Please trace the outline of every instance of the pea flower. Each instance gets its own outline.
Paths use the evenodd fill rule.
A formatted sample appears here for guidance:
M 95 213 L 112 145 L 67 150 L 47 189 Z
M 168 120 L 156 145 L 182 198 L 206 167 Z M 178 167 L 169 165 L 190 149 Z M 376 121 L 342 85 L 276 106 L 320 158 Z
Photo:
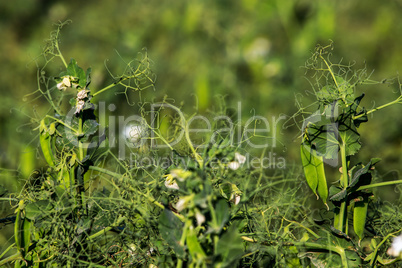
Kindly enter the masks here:
M 178 190 L 180 189 L 177 183 L 174 178 L 171 174 L 167 174 L 169 175 L 166 175 L 166 179 L 164 184 L 166 188 L 171 189 Z
M 178 201 L 175 206 L 176 206 L 177 211 L 179 212 L 183 210 L 192 206 L 193 201 L 195 194 L 191 194 L 191 195 L 183 197 L 181 197 Z
M 236 161 L 231 161 L 233 162 L 228 163 L 228 167 L 233 170 L 237 170 L 240 166 L 240 163 Z
M 233 202 L 236 206 L 237 205 L 240 203 L 241 197 L 242 192 L 241 192 L 235 184 L 231 184 L 231 193 L 229 201 Z
M 80 90 L 77 94 L 77 98 L 78 100 L 82 100 L 84 99 L 88 96 L 87 93 L 88 91 L 84 89 Z
M 75 114 L 77 114 L 83 109 L 85 105 L 85 101 L 81 100 L 78 100 L 76 105 L 76 109 Z
M 202 225 L 205 221 L 206 219 L 204 215 L 198 210 L 196 210 L 195 219 L 196 217 L 197 224 L 198 226 Z
M 240 166 L 246 162 L 246 157 L 242 155 L 241 154 L 236 152 L 235 155 L 235 161 L 230 162 L 228 163 L 228 167 L 233 170 L 237 170 Z
M 236 152 L 235 155 L 235 160 L 240 164 L 242 164 L 246 162 L 246 157 L 242 155 L 241 154 Z
M 71 87 L 71 82 L 69 76 L 64 76 L 62 82 L 61 82 L 57 84 L 57 88 L 60 90 L 65 90 L 70 87 Z
M 401 256 L 402 258 L 402 235 L 399 236 L 394 238 L 393 243 L 392 241 L 391 247 L 387 250 L 387 254 L 394 257 L 398 257 Z

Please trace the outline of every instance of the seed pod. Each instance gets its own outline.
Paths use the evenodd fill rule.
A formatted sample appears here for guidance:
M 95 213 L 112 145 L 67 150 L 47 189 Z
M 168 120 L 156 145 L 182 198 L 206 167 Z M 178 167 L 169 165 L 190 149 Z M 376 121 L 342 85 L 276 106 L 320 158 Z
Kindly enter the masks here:
M 45 158 L 45 159 L 50 166 L 54 166 L 55 164 L 55 160 L 52 149 L 51 138 L 49 131 L 46 126 L 44 122 L 44 120 L 42 120 L 40 124 L 40 143 L 43 154 Z
M 360 241 L 363 238 L 367 213 L 368 205 L 368 197 L 364 196 L 362 201 L 355 202 L 354 205 L 353 224 L 354 230 Z
M 324 168 L 323 160 L 322 156 L 318 156 L 315 150 L 311 149 L 311 147 L 305 144 L 301 144 L 301 157 L 305 176 L 308 184 L 313 191 L 317 198 L 321 198 L 325 204 L 328 197 L 328 190 L 327 185 Z

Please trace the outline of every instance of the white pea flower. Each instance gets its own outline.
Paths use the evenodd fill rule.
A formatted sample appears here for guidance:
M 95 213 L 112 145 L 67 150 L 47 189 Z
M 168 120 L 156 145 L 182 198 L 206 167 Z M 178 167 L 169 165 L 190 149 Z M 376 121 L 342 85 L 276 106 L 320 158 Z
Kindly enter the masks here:
M 81 100 L 77 101 L 75 114 L 79 113 L 84 107 L 85 105 L 85 101 Z
M 229 201 L 233 202 L 236 206 L 237 205 L 240 203 L 241 197 L 242 192 L 241 192 L 235 184 L 231 184 L 231 193 Z
M 82 100 L 86 98 L 88 96 L 87 94 L 87 90 L 83 89 L 84 90 L 80 90 L 77 94 L 77 98 L 78 100 Z
M 168 175 L 166 175 L 166 179 L 164 184 L 165 186 L 166 187 L 170 189 L 178 190 L 180 189 L 177 183 L 174 179 L 174 177 L 170 174 Z
M 57 88 L 60 90 L 65 90 L 70 87 L 71 87 L 71 84 L 69 76 L 67 76 L 63 77 L 63 78 L 62 82 L 61 82 L 57 84 Z
M 235 155 L 235 160 L 240 164 L 244 164 L 246 161 L 246 157 L 242 155 L 241 154 L 236 152 Z
M 179 212 L 189 207 L 190 207 L 191 204 L 193 200 L 195 194 L 191 194 L 191 195 L 183 197 L 181 197 L 178 201 L 175 206 L 178 212 Z
M 233 170 L 237 170 L 240 166 L 246 162 L 246 157 L 242 155 L 241 154 L 236 152 L 235 155 L 235 161 L 230 162 L 228 165 L 229 168 Z
M 399 236 L 394 238 L 390 248 L 387 250 L 387 254 L 394 257 L 397 257 L 401 256 L 402 258 L 402 235 Z
M 240 163 L 236 161 L 231 161 L 233 162 L 228 163 L 228 167 L 233 170 L 237 170 L 240 166 Z
M 206 219 L 204 215 L 199 211 L 197 209 L 195 216 L 197 223 L 198 227 L 199 226 L 204 223 Z
M 237 205 L 238 205 L 241 199 L 241 196 L 236 194 L 235 193 L 235 197 L 234 200 L 232 200 L 236 206 Z

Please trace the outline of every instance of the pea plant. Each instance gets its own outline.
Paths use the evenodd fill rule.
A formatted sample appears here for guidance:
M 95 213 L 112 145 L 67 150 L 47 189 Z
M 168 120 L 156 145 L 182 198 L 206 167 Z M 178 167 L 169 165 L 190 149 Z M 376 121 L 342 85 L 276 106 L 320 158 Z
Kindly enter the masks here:
M 100 89 L 92 88 L 91 68 L 83 69 L 74 58 L 66 62 L 60 48 L 60 30 L 68 23 L 61 23 L 48 40 L 42 55 L 45 64 L 38 65 L 37 90 L 31 94 L 48 103 L 48 108 L 35 113 L 34 130 L 38 136 L 38 146 L 44 165 L 32 172 L 19 193 L 0 192 L 0 201 L 8 201 L 14 207 L 10 216 L 0 220 L 14 225 L 13 243 L 0 254 L 0 265 L 10 267 L 259 267 L 352 267 L 400 264 L 400 257 L 389 259 L 383 254 L 390 238 L 400 232 L 400 221 L 393 216 L 397 210 L 375 207 L 372 189 L 385 185 L 398 184 L 402 181 L 375 182 L 375 166 L 380 158 L 373 158 L 367 163 L 350 164 L 360 148 L 358 126 L 368 121 L 368 115 L 383 108 L 402 102 L 401 96 L 394 101 L 369 111 L 360 106 L 363 95 L 355 96 L 355 86 L 370 82 L 363 72 L 351 72 L 350 66 L 332 64 L 327 56 L 330 47 L 318 47 L 306 68 L 315 72 L 319 90 L 314 92 L 317 99 L 316 112 L 304 119 L 301 149 L 302 165 L 289 165 L 283 168 L 271 169 L 264 167 L 264 159 L 272 153 L 266 147 L 256 154 L 247 151 L 246 141 L 254 136 L 242 136 L 237 144 L 233 144 L 231 133 L 245 127 L 239 122 L 235 125 L 218 126 L 217 121 L 203 137 L 194 137 L 188 126 L 197 114 L 178 116 L 167 110 L 181 111 L 164 99 L 152 113 L 148 108 L 153 103 L 142 103 L 140 107 L 141 123 L 124 130 L 130 137 L 129 153 L 135 158 L 125 159 L 121 152 L 117 152 L 113 121 L 107 125 L 99 118 L 100 106 L 93 99 L 110 90 L 126 95 L 155 87 L 155 78 L 148 56 L 144 51 L 137 59 L 127 62 L 122 74 L 112 76 L 110 84 Z M 325 175 L 324 163 L 336 164 L 340 154 L 341 179 L 330 187 Z M 309 201 L 313 194 L 322 199 L 327 209 L 320 219 L 315 219 Z M 375 236 L 369 237 L 367 229 L 369 220 L 376 231 Z M 140 159 L 164 160 L 162 164 L 157 161 L 143 164 Z M 301 116 L 307 114 L 307 108 L 300 106 Z M 228 116 L 224 108 L 218 116 Z M 306 195 L 309 186 L 313 193 Z M 334 217 L 329 221 L 328 213 Z M 304 171 L 306 182 L 301 175 Z M 178 142 L 172 143 L 180 135 Z
M 164 267 L 206 267 L 211 265 L 226 267 L 239 263 L 246 253 L 241 233 L 247 229 L 247 218 L 240 203 L 242 194 L 238 187 L 238 182 L 247 177 L 238 169 L 245 161 L 245 156 L 238 153 L 236 147 L 222 146 L 228 143 L 225 136 L 214 136 L 214 142 L 206 143 L 202 151 L 193 147 L 185 122 L 177 122 L 172 116 L 171 135 L 176 135 L 177 128 L 185 132 L 180 146 L 171 147 L 160 128 L 146 122 L 143 131 L 154 135 L 138 135 L 134 133 L 132 141 L 142 142 L 141 157 L 150 155 L 156 158 L 162 153 L 149 146 L 156 140 L 166 145 L 174 157 L 169 157 L 168 165 L 164 167 L 154 164 L 146 166 L 133 164 L 116 156 L 110 143 L 108 129 L 100 124 L 96 114 L 98 108 L 92 98 L 112 88 L 123 87 L 125 93 L 153 88 L 155 80 L 146 54 L 128 63 L 123 74 L 113 77 L 113 82 L 100 90 L 91 89 L 91 67 L 84 71 L 73 58 L 67 63 L 60 49 L 60 30 L 67 24 L 62 22 L 52 34 L 43 52 L 44 66 L 38 68 L 38 90 L 34 92 L 49 103 L 50 108 L 36 120 L 40 151 L 46 163 L 46 167 L 32 172 L 20 193 L 11 194 L 11 198 L 6 198 L 6 193 L 1 193 L 1 199 L 14 203 L 15 216 L 5 218 L 14 224 L 14 241 L 1 255 L 0 265 L 19 267 L 131 267 L 135 266 Z M 64 70 L 54 76 L 48 68 L 57 61 L 61 63 Z M 229 179 L 235 175 L 234 169 L 239 171 L 236 180 Z M 144 123 L 148 112 L 143 108 Z
M 373 183 L 373 177 L 375 173 L 374 166 L 379 162 L 381 158 L 373 158 L 367 163 L 352 164 L 361 147 L 360 136 L 358 129 L 362 124 L 368 121 L 369 115 L 391 105 L 402 103 L 402 94 L 393 101 L 368 111 L 361 104 L 364 94 L 356 94 L 356 87 L 373 82 L 369 79 L 364 70 L 353 72 L 350 66 L 332 63 L 330 57 L 332 45 L 324 47 L 318 46 L 311 59 L 305 67 L 310 71 L 314 71 L 318 89 L 314 91 L 317 102 L 316 111 L 304 120 L 302 139 L 300 150 L 303 167 L 306 180 L 313 193 L 324 202 L 328 209 L 333 212 L 333 218 L 330 225 L 330 229 L 337 238 L 327 243 L 327 250 L 339 253 L 343 267 L 357 267 L 350 261 L 354 259 L 359 262 L 368 264 L 372 267 L 378 264 L 384 265 L 393 263 L 398 259 L 386 260 L 378 255 L 379 246 L 384 243 L 387 237 L 378 244 L 376 238 L 372 238 L 369 252 L 363 252 L 361 244 L 366 232 L 367 217 L 370 202 L 375 199 L 372 189 L 386 185 L 401 184 L 402 180 Z M 328 188 L 328 183 L 325 173 L 325 162 L 338 167 L 341 174 L 339 179 Z M 401 229 L 393 231 L 400 232 Z

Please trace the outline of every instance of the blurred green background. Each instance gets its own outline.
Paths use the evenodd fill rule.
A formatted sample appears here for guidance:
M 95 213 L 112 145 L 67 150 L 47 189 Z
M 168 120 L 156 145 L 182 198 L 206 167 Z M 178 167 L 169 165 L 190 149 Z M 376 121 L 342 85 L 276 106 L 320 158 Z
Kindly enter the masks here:
M 0 137 L 0 183 L 12 191 L 19 189 L 21 181 L 29 176 L 31 170 L 45 166 L 37 150 L 38 142 L 31 119 L 37 113 L 43 113 L 44 100 L 31 101 L 29 94 L 37 89 L 35 61 L 51 31 L 55 29 L 54 23 L 71 19 L 72 23 L 62 29 L 61 48 L 65 59 L 75 58 L 82 68 L 93 67 L 92 88 L 99 89 L 113 81 L 104 67 L 105 59 L 109 69 L 117 75 L 126 66 L 116 51 L 127 61 L 136 57 L 145 47 L 153 63 L 152 67 L 157 77 L 155 91 L 147 90 L 141 93 L 141 101 L 158 101 L 167 96 L 188 113 L 198 112 L 206 114 L 210 111 L 222 111 L 222 100 L 228 109 L 236 109 L 238 101 L 242 101 L 243 121 L 255 113 L 270 119 L 281 114 L 290 115 L 297 111 L 295 104 L 295 94 L 302 94 L 307 99 L 306 92 L 312 88 L 304 77 L 304 71 L 301 67 L 310 56 L 316 44 L 329 44 L 329 39 L 334 41 L 334 63 L 343 58 L 345 63 L 356 61 L 356 69 L 363 68 L 365 63 L 369 73 L 375 69 L 371 79 L 395 78 L 402 69 L 402 57 L 400 45 L 402 41 L 402 0 L 378 1 L 322 1 L 290 0 L 262 1 L 254 0 L 230 1 L 226 0 L 156 1 L 123 0 L 119 1 L 100 0 L 75 1 L 16 0 L 0 2 Z M 375 114 L 361 129 L 363 148 L 358 156 L 363 162 L 376 155 L 384 160 L 378 167 L 385 180 L 396 179 L 401 165 L 402 123 L 400 106 L 394 106 Z M 368 108 L 393 100 L 398 96 L 399 89 L 396 83 L 392 85 L 370 86 L 363 89 L 368 96 L 364 105 Z M 295 140 L 299 133 L 297 128 L 280 129 L 278 137 L 287 148 L 278 152 L 290 164 L 299 162 L 298 144 Z M 126 102 L 124 95 L 109 92 L 101 97 L 109 102 L 118 104 L 118 114 L 132 114 L 133 110 Z M 140 101 L 137 93 L 132 95 L 133 101 Z

